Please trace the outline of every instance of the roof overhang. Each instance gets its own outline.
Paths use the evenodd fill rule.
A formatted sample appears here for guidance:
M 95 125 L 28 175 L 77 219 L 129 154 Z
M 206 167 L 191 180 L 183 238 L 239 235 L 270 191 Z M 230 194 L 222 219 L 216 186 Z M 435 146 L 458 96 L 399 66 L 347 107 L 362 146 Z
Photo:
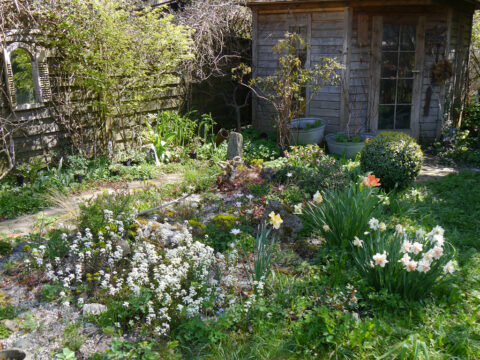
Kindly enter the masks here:
M 480 0 L 386 0 L 308 0 L 247 0 L 246 5 L 250 7 L 264 6 L 268 6 L 269 4 L 282 5 L 307 4 L 314 4 L 318 7 L 323 7 L 327 8 L 332 7 L 374 7 L 397 6 L 428 6 L 455 7 L 464 6 L 469 7 L 472 9 L 480 9 Z

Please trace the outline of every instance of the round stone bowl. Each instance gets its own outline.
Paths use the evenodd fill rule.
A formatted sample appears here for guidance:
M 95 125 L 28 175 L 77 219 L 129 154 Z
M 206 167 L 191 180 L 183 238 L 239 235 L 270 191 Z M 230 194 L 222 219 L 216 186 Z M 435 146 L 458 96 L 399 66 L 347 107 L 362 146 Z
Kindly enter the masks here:
M 11 349 L 0 350 L 0 360 L 28 360 L 30 359 L 24 351 L 20 349 L 11 348 Z

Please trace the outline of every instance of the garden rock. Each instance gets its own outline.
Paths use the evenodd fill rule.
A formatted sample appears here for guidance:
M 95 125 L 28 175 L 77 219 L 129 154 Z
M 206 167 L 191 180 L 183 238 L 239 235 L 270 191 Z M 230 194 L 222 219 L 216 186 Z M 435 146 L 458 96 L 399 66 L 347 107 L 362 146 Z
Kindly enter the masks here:
M 122 249 L 122 251 L 123 255 L 127 255 L 131 254 L 131 252 L 130 245 L 128 241 L 123 239 L 119 239 L 118 241 L 117 239 L 117 246 Z
M 236 157 L 242 157 L 243 139 L 243 135 L 239 133 L 235 132 L 230 132 L 227 151 L 227 158 L 228 160 L 232 160 Z
M 12 331 L 16 331 L 17 329 L 17 324 L 12 320 L 7 319 L 2 321 L 3 324 L 8 330 Z
M 303 229 L 303 224 L 300 218 L 286 209 L 284 205 L 277 201 L 271 200 L 268 204 L 266 208 L 264 218 L 267 223 L 269 219 L 269 215 L 272 211 L 281 216 L 283 222 L 279 230 L 280 239 L 284 241 L 293 241 L 298 233 Z
M 16 348 L 24 350 L 30 349 L 32 344 L 31 343 L 28 338 L 20 338 L 20 339 L 16 341 L 13 345 L 13 348 Z
M 92 303 L 90 304 L 85 304 L 83 308 L 83 314 L 84 316 L 89 315 L 96 315 L 106 311 L 107 310 L 106 306 L 102 304 Z
M 17 253 L 24 252 L 24 247 L 29 244 L 27 241 L 22 241 L 14 246 L 12 250 L 13 250 L 13 253 Z
M 268 167 L 266 168 L 262 168 L 260 175 L 264 180 L 272 181 L 278 171 L 278 170 L 272 168 L 268 168 Z

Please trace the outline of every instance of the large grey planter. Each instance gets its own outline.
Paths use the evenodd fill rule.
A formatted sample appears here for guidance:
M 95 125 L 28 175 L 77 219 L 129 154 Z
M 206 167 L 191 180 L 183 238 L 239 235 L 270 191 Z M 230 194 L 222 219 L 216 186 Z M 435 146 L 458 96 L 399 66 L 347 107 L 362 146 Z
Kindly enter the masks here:
M 340 142 L 336 141 L 335 136 L 343 133 L 332 134 L 325 135 L 325 139 L 327 143 L 329 152 L 335 154 L 340 155 L 344 155 L 347 157 L 353 157 L 362 150 L 365 145 L 365 139 L 374 137 L 374 134 L 359 134 L 363 140 L 362 142 Z
M 291 123 L 288 127 L 290 130 L 290 145 L 296 145 L 319 144 L 323 139 L 326 125 L 326 121 L 322 119 L 318 118 L 298 118 L 296 119 L 292 119 Z M 309 124 L 314 124 L 317 120 L 322 120 L 322 125 L 318 127 L 307 130 L 303 129 Z

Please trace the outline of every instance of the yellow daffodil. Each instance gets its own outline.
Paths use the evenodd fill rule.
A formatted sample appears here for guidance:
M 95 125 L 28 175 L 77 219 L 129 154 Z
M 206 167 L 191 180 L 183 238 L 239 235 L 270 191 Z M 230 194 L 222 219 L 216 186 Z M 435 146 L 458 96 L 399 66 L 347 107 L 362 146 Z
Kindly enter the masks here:
M 270 219 L 270 223 L 273 227 L 275 229 L 279 229 L 281 225 L 283 222 L 280 215 L 272 211 L 269 215 Z

